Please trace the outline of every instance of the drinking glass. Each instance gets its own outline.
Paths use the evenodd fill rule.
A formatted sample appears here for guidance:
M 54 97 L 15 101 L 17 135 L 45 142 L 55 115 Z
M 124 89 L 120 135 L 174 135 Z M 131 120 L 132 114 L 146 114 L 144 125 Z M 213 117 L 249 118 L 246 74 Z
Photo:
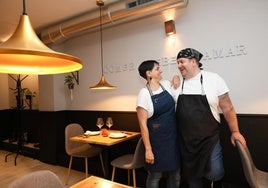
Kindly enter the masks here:
M 96 124 L 99 129 L 101 129 L 104 124 L 103 118 L 97 118 L 97 120 Z
M 113 126 L 113 122 L 112 117 L 108 117 L 106 121 L 106 125 L 109 129 Z

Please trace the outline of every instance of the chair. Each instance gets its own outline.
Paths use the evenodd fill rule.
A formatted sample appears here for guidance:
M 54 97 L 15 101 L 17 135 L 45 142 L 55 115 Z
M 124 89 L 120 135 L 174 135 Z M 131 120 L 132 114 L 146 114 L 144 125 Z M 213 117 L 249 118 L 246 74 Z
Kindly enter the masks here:
M 260 171 L 262 170 L 257 169 L 253 161 L 250 153 L 247 147 L 245 149 L 243 146 L 237 139 L 236 141 L 236 145 L 241 158 L 244 174 L 249 185 L 253 188 L 267 188 L 268 186 L 268 172 Z
M 30 188 L 28 187 L 35 188 L 63 188 L 65 187 L 59 178 L 52 172 L 48 170 L 42 170 L 38 171 L 32 172 L 21 177 L 13 181 L 8 187 L 9 188 Z
M 112 161 L 111 164 L 113 167 L 111 180 L 114 181 L 115 171 L 116 168 L 127 169 L 128 171 L 128 185 L 130 185 L 130 170 L 132 170 L 133 182 L 133 187 L 136 187 L 136 174 L 135 169 L 137 169 L 143 167 L 145 162 L 145 150 L 142 138 L 140 138 L 137 144 L 134 154 L 127 154 L 117 158 Z
M 97 146 L 93 146 L 88 144 L 79 142 L 71 141 L 70 138 L 71 137 L 84 134 L 84 131 L 80 124 L 74 123 L 73 123 L 68 125 L 67 125 L 65 129 L 65 148 L 66 152 L 70 157 L 68 172 L 67 178 L 66 180 L 66 184 L 68 184 L 69 177 L 72 164 L 73 157 L 82 158 L 86 159 L 85 160 L 85 164 L 86 178 L 88 177 L 88 158 L 93 157 L 99 155 L 101 163 L 104 176 L 105 176 L 105 170 L 103 161 L 102 156 L 102 148 Z

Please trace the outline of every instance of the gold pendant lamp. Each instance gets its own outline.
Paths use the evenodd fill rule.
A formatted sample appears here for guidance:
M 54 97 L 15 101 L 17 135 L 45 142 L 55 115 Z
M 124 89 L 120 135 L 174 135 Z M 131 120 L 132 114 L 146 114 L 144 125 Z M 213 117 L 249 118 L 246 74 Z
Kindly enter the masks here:
M 96 3 L 99 7 L 100 13 L 100 32 L 101 48 L 101 65 L 102 75 L 100 80 L 98 84 L 94 86 L 90 87 L 90 89 L 101 90 L 111 89 L 115 89 L 116 87 L 117 86 L 110 85 L 106 80 L 103 73 L 103 52 L 102 35 L 102 6 L 104 6 L 104 2 L 101 0 L 97 0 Z
M 19 23 L 15 31 L 11 37 L 6 41 L 0 45 L 0 73 L 19 74 L 39 74 L 37 75 L 54 74 L 73 72 L 82 69 L 82 63 L 80 59 L 76 57 L 62 53 L 56 52 L 47 47 L 38 37 L 33 29 L 31 25 L 30 20 L 26 12 L 25 5 L 25 0 L 23 0 L 23 14 L 21 15 Z

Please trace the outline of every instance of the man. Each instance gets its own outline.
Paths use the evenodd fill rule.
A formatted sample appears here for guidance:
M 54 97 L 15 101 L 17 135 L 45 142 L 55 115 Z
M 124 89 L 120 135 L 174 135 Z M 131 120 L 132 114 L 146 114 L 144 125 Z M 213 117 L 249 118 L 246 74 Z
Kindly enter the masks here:
M 231 142 L 235 147 L 235 140 L 239 140 L 245 147 L 246 143 L 244 138 L 240 133 L 236 113 L 228 94 L 229 90 L 224 80 L 216 74 L 202 70 L 200 61 L 203 55 L 195 49 L 187 48 L 180 51 L 177 56 L 178 68 L 183 78 L 180 92 L 177 103 L 176 114 L 179 126 L 183 174 L 187 179 L 190 188 L 194 188 L 211 187 L 212 183 L 214 187 L 222 187 L 221 180 L 224 175 L 224 171 L 221 147 L 219 139 L 219 129 L 220 119 L 219 108 L 220 108 L 228 124 L 231 134 Z

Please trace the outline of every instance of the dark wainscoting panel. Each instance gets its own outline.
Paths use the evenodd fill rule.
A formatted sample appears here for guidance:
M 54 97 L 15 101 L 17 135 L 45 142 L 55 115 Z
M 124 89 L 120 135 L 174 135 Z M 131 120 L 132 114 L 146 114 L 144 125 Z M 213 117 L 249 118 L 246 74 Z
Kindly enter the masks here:
M 112 117 L 114 122 L 114 127 L 113 125 L 112 129 L 123 130 L 135 131 L 139 131 L 139 127 L 136 112 L 117 112 L 97 111 L 66 111 L 67 123 L 77 123 L 81 124 L 84 128 L 86 131 L 86 129 L 91 130 L 98 130 L 98 128 L 96 125 L 96 121 L 98 117 L 102 117 L 105 121 L 107 117 Z
M 27 132 L 27 141 L 33 142 L 37 142 L 39 140 L 40 134 L 40 122 L 39 111 L 35 110 L 24 110 L 20 111 L 13 109 L 9 109 L 7 110 L 2 110 L 0 111 L 1 125 L 1 129 L 0 136 L 1 140 L 8 139 L 17 139 L 18 134 L 22 133 Z
M 9 138 L 10 137 L 11 137 L 13 129 L 12 126 L 12 120 L 10 111 L 9 109 L 7 110 L 0 110 L 0 117 L 1 121 L 0 126 L 0 137 L 1 141 Z
M 240 130 L 246 139 L 248 147 L 250 151 L 255 164 L 260 170 L 268 171 L 268 151 L 266 145 L 268 142 L 268 115 L 238 114 L 238 121 L 240 126 Z M 230 132 L 226 122 L 223 117 L 222 119 L 221 132 L 220 136 L 223 149 L 223 153 L 225 169 L 226 173 L 224 179 L 225 182 L 229 182 L 233 184 L 242 185 L 248 185 L 244 176 L 241 161 L 237 149 L 231 144 L 230 139 Z
M 41 122 L 40 127 L 42 134 L 40 138 L 40 160 L 47 163 L 54 164 L 58 164 L 60 159 L 58 157 L 60 153 L 60 152 L 59 148 L 64 147 L 64 130 L 66 123 L 66 113 L 63 111 L 59 111 L 57 112 L 40 112 L 40 116 Z M 61 151 L 64 152 L 66 151 Z

